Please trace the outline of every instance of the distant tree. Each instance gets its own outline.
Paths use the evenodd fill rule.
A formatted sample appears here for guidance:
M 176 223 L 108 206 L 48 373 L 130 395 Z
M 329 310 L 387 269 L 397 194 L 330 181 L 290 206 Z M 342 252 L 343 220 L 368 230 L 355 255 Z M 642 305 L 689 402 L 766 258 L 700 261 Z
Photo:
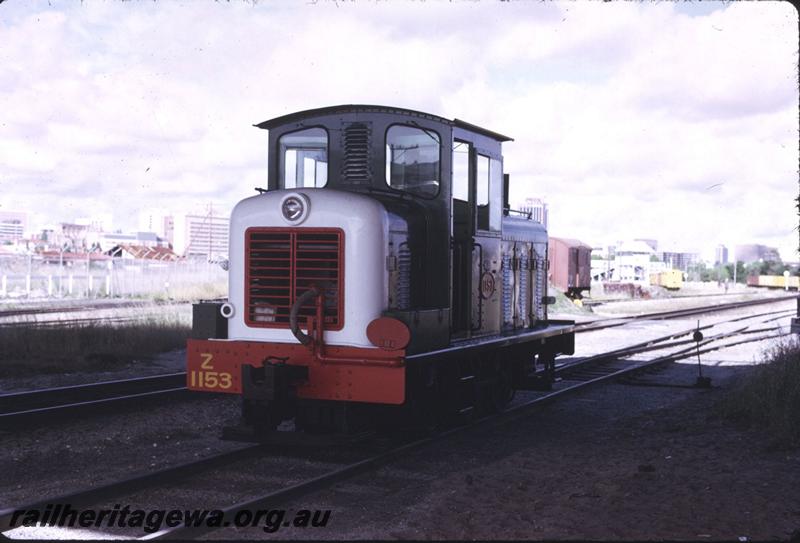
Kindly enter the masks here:
M 784 271 L 788 269 L 788 266 L 783 263 L 779 261 L 768 261 L 762 263 L 761 270 L 761 275 L 782 275 Z
M 652 262 L 661 262 L 661 260 L 655 255 L 651 255 L 649 261 Z
M 732 278 L 730 274 L 733 270 L 727 266 L 717 266 L 715 270 L 716 280 L 721 282 Z
M 705 263 L 701 262 L 697 262 L 689 265 L 686 272 L 687 276 L 687 280 L 694 281 L 709 281 L 714 280 L 713 270 L 708 269 Z
M 736 275 L 735 273 L 737 283 L 746 283 L 747 272 L 744 263 L 741 261 L 737 261 L 736 264 Z M 728 277 L 733 278 L 734 276 L 733 263 L 729 264 L 726 264 L 725 267 Z

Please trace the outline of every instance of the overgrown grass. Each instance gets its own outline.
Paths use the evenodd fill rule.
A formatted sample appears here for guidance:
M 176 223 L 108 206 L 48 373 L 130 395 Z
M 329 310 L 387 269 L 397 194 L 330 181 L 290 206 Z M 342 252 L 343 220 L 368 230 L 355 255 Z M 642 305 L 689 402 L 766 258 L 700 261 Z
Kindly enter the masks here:
M 0 327 L 0 377 L 7 377 L 45 373 L 55 373 L 81 371 L 106 371 L 124 366 L 135 360 L 140 360 L 184 346 L 190 330 L 190 325 L 186 318 L 178 314 L 153 317 L 122 323 L 105 323 L 101 321 L 82 324 L 66 324 L 59 327 L 27 325 Z
M 157 301 L 182 301 L 195 302 L 199 300 L 205 300 L 223 298 L 227 298 L 228 292 L 228 286 L 227 282 L 218 281 L 190 284 L 181 284 L 170 287 L 168 291 L 157 293 L 152 293 L 145 297 Z
M 167 290 L 153 291 L 128 296 L 128 298 L 144 300 L 150 300 L 160 302 L 164 301 L 183 302 L 196 302 L 200 300 L 207 300 L 223 298 L 227 298 L 228 292 L 228 286 L 227 282 L 219 281 L 210 281 L 198 283 L 182 283 L 170 286 Z
M 758 365 L 751 374 L 745 377 L 719 404 L 719 409 L 724 416 L 751 426 L 765 429 L 772 437 L 774 447 L 800 447 L 800 340 L 794 338 L 781 341 L 765 353 L 764 362 Z

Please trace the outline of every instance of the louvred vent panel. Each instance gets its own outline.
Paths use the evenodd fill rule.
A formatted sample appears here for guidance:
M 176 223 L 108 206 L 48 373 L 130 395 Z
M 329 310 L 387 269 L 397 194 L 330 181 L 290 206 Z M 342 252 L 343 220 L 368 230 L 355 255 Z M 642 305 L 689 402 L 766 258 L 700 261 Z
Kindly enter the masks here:
M 370 161 L 370 123 L 347 123 L 343 130 L 343 141 L 344 153 L 341 174 L 342 182 L 354 184 L 366 184 L 371 180 Z

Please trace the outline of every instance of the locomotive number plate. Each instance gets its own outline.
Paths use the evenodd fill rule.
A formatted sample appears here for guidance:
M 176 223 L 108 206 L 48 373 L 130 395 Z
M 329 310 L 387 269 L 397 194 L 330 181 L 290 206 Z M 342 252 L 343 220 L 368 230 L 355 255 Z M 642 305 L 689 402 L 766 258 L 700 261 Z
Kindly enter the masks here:
M 189 373 L 189 386 L 192 388 L 198 388 L 210 390 L 226 390 L 231 388 L 232 384 L 232 375 L 227 372 L 214 371 L 213 360 L 213 354 L 209 353 L 201 353 L 200 356 L 202 361 L 199 370 L 191 370 Z
M 491 272 L 486 271 L 482 275 L 480 281 L 480 293 L 483 299 L 488 299 L 493 295 L 495 291 L 495 282 L 494 277 Z

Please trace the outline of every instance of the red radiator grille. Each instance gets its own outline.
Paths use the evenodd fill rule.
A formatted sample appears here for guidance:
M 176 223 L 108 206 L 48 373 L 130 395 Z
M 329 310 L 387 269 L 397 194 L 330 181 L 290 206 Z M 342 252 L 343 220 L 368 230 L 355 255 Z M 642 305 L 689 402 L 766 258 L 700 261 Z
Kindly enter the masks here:
M 340 229 L 322 228 L 248 228 L 245 234 L 245 279 L 246 325 L 256 327 L 289 328 L 289 311 L 297 297 L 313 286 L 323 290 L 325 298 L 324 317 L 326 330 L 340 330 L 343 326 L 343 233 Z M 300 310 L 300 324 L 305 327 L 306 316 L 316 315 L 315 304 L 307 304 Z

